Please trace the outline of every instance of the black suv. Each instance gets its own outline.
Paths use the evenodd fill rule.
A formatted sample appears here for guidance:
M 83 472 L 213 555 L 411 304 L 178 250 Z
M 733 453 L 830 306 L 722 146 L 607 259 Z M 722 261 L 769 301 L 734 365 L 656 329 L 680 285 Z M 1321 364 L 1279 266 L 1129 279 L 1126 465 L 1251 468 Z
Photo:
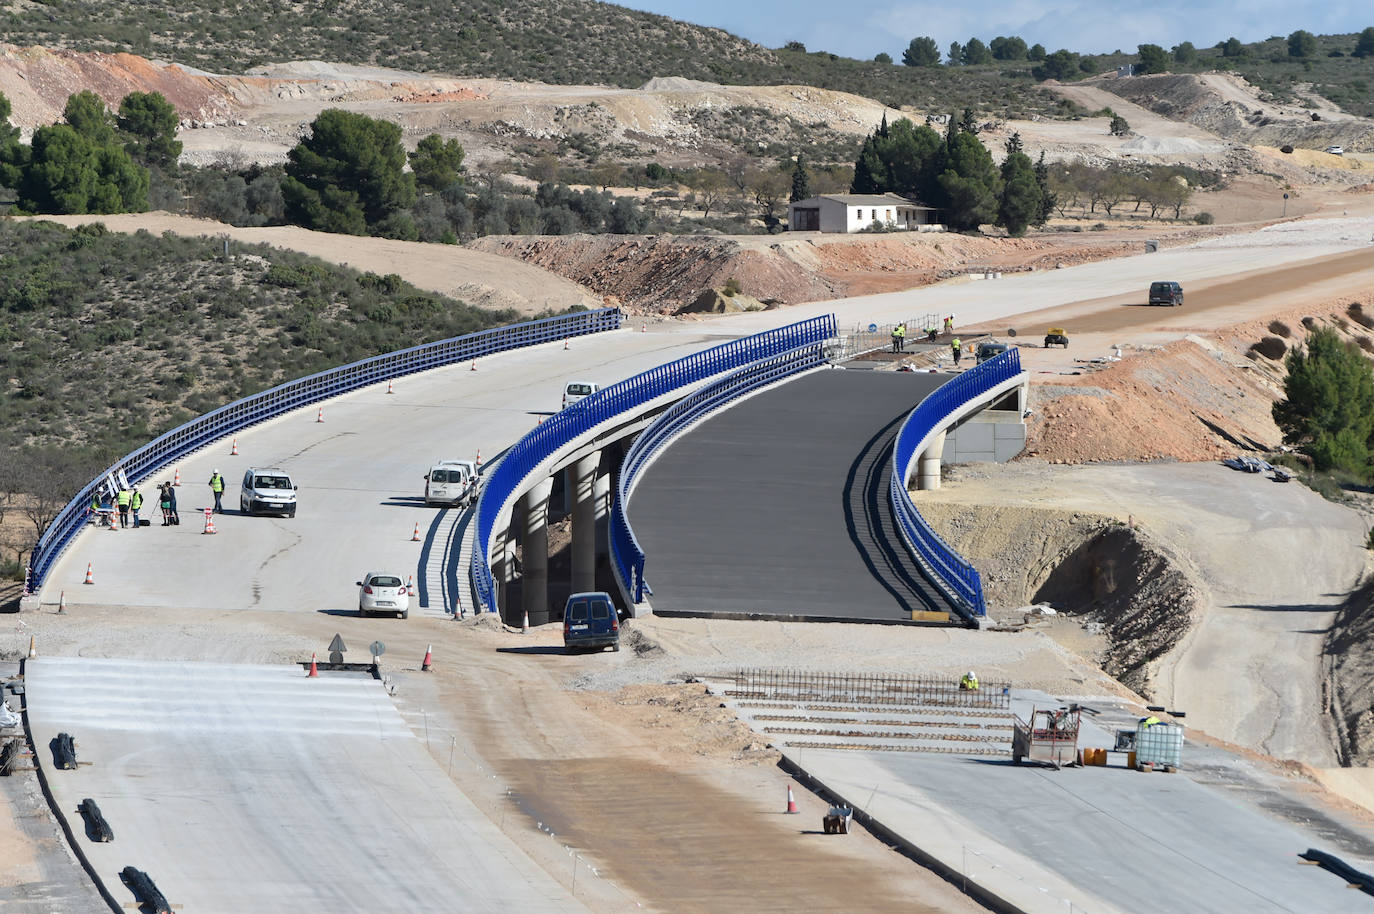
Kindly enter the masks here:
M 1183 302 L 1183 291 L 1181 286 L 1178 282 L 1168 281 L 1157 281 L 1151 283 L 1149 291 L 1149 305 L 1158 305 L 1181 306 Z

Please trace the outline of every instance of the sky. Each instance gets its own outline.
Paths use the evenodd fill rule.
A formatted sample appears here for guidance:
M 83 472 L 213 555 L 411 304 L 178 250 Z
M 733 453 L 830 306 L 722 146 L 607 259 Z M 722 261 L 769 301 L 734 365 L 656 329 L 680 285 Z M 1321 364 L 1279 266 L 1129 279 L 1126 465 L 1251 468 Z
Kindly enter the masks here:
M 898 61 L 913 37 L 931 36 L 944 53 L 952 42 L 977 37 L 986 43 L 996 36 L 1021 36 L 1029 45 L 1041 43 L 1050 51 L 1064 48 L 1081 53 L 1134 52 L 1139 44 L 1152 43 L 1168 48 L 1186 40 L 1199 47 L 1208 47 L 1233 36 L 1247 43 L 1304 29 L 1315 34 L 1356 33 L 1374 24 L 1374 8 L 1369 4 L 1334 0 L 1312 3 L 1290 0 L 1022 0 L 965 0 L 955 3 L 922 3 L 899 0 L 615 0 L 617 5 L 660 14 L 699 25 L 718 27 L 773 49 L 792 41 L 801 41 L 809 51 L 824 51 L 864 60 L 884 51 Z

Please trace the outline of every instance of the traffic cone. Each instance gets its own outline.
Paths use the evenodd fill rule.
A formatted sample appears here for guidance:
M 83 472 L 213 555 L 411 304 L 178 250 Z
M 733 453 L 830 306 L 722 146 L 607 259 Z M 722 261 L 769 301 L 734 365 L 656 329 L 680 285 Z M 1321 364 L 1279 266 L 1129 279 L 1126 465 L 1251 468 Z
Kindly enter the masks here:
M 60 591 L 59 605 L 57 611 L 58 614 L 65 614 L 65 591 Z
M 388 380 L 388 387 L 386 393 L 390 395 L 390 394 L 394 394 L 394 388 L 392 380 Z
M 36 639 L 34 635 L 31 635 L 29 650 L 27 655 L 29 659 L 34 659 L 37 657 L 36 644 Z
M 563 348 L 565 351 L 569 349 L 569 341 L 565 338 L 564 342 L 564 346 Z
M 476 365 L 476 361 L 474 358 L 471 363 L 470 371 L 474 372 L 477 370 Z
M 237 442 L 236 437 L 232 439 L 230 456 L 238 456 Z
M 118 530 L 119 526 L 119 519 L 116 510 L 113 506 L 109 515 L 110 529 L 113 532 Z
M 88 563 L 85 579 L 83 583 L 87 585 L 94 585 L 95 583 L 93 576 L 93 571 L 92 564 Z
M 203 530 L 203 534 L 217 534 L 213 519 L 213 509 L 209 508 L 204 509 L 205 524 Z
M 799 810 L 794 797 L 791 784 L 789 784 L 787 791 L 787 805 L 786 814 L 798 814 Z
M 427 645 L 427 649 L 422 662 L 421 672 L 422 671 L 430 672 L 432 656 L 432 645 Z
M 179 468 L 174 472 L 173 487 L 180 487 L 181 485 L 180 479 Z
M 523 616 L 521 634 L 529 634 L 530 626 L 528 612 L 526 611 Z
M 414 582 L 413 575 L 408 576 L 406 593 L 409 595 L 415 595 L 415 587 Z
M 324 423 L 323 414 L 323 410 L 322 406 L 318 408 L 317 415 L 317 423 Z
M 411 540 L 413 542 L 417 542 L 421 541 L 421 538 L 419 528 L 419 524 L 417 521 L 414 526 L 413 534 Z
M 312 652 L 312 657 L 308 674 L 308 678 L 313 677 L 318 677 L 316 653 Z
M 641 327 L 641 331 L 642 333 L 647 332 L 647 323 L 642 323 Z
M 478 449 L 474 462 L 476 467 L 480 469 L 481 461 L 480 449 Z

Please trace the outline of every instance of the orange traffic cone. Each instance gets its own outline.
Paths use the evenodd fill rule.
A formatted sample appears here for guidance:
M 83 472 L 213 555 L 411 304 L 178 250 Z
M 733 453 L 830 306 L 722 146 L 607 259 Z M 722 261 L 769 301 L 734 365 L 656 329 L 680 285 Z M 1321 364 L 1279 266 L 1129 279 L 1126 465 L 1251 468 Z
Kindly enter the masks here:
M 317 423 L 324 423 L 323 414 L 323 410 L 322 406 L 318 408 L 317 415 Z
M 58 614 L 65 614 L 65 591 L 60 591 L 59 605 L 57 611 Z
M 113 507 L 109 515 L 110 529 L 112 532 L 118 530 L 119 526 L 119 520 L 116 512 Z
M 789 784 L 787 791 L 787 805 L 786 814 L 798 814 L 799 810 L 794 797 L 791 784 Z
M 478 449 L 475 459 L 475 464 L 480 470 L 481 460 L 480 449 Z
M 213 508 L 204 508 L 205 524 L 203 530 L 203 534 L 217 534 L 213 519 Z
M 173 487 L 180 487 L 181 484 L 180 479 L 179 468 L 174 472 Z
M 430 671 L 432 656 L 432 645 L 427 645 L 427 649 L 422 662 L 421 671 Z
M 389 394 L 394 394 L 394 388 L 392 380 L 388 380 L 388 387 L 386 393 Z
M 308 674 L 308 677 L 318 677 L 317 662 L 316 655 L 313 651 Z
M 238 456 L 237 442 L 236 437 L 232 439 L 231 445 L 231 449 L 230 456 Z
M 564 343 L 564 347 L 563 347 L 565 351 L 569 349 L 569 342 L 565 337 Z
M 407 582 L 406 593 L 409 595 L 415 595 L 415 588 L 413 575 L 408 576 Z
M 641 331 L 642 333 L 647 332 L 647 325 L 646 323 L 642 323 L 641 327 Z
M 34 635 L 31 635 L 29 650 L 27 655 L 29 659 L 34 659 L 37 657 L 36 644 L 36 639 Z
M 417 521 L 414 526 L 413 534 L 411 540 L 413 542 L 417 542 L 421 541 L 419 526 Z
M 471 364 L 470 371 L 476 372 L 475 371 L 477 370 L 476 366 L 476 362 L 474 358 Z
M 85 577 L 84 584 L 89 585 L 94 585 L 93 571 L 92 564 L 88 562 L 88 565 Z
M 523 616 L 521 634 L 528 634 L 530 630 L 530 626 L 528 612 L 526 611 Z

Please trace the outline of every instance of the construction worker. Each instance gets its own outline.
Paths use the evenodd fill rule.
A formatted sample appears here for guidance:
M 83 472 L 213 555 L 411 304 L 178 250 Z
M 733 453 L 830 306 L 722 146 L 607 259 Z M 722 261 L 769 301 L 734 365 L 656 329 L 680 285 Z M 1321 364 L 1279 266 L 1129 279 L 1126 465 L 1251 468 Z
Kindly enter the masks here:
M 1152 716 L 1139 719 L 1139 729 L 1147 729 L 1151 727 L 1163 723 L 1160 719 L 1152 715 Z
M 952 335 L 954 317 L 951 315 L 944 318 L 943 328 L 945 335 Z
M 139 512 L 143 503 L 143 497 L 135 485 L 130 496 L 130 509 L 132 516 L 133 526 L 136 530 L 139 525 Z
M 895 354 L 898 352 L 899 339 L 897 329 L 895 325 L 891 332 L 890 340 L 891 342 L 891 352 Z
M 128 515 L 132 494 L 130 490 L 122 487 L 117 493 L 116 502 L 118 510 L 120 528 L 128 527 Z
M 977 691 L 979 688 L 979 683 L 974 671 L 970 670 L 960 679 L 959 686 L 959 690 L 964 691 Z
M 897 352 L 904 352 L 906 329 L 905 324 L 901 323 L 896 328 L 894 332 L 897 345 Z
M 930 343 L 936 342 L 939 330 L 932 326 L 927 328 L 926 333 L 927 338 Z
M 224 489 L 224 480 L 218 469 L 214 469 L 209 482 L 214 498 L 214 513 L 222 513 L 222 496 Z
M 961 357 L 962 344 L 960 338 L 954 338 L 951 343 L 952 352 L 954 364 L 958 367 Z

